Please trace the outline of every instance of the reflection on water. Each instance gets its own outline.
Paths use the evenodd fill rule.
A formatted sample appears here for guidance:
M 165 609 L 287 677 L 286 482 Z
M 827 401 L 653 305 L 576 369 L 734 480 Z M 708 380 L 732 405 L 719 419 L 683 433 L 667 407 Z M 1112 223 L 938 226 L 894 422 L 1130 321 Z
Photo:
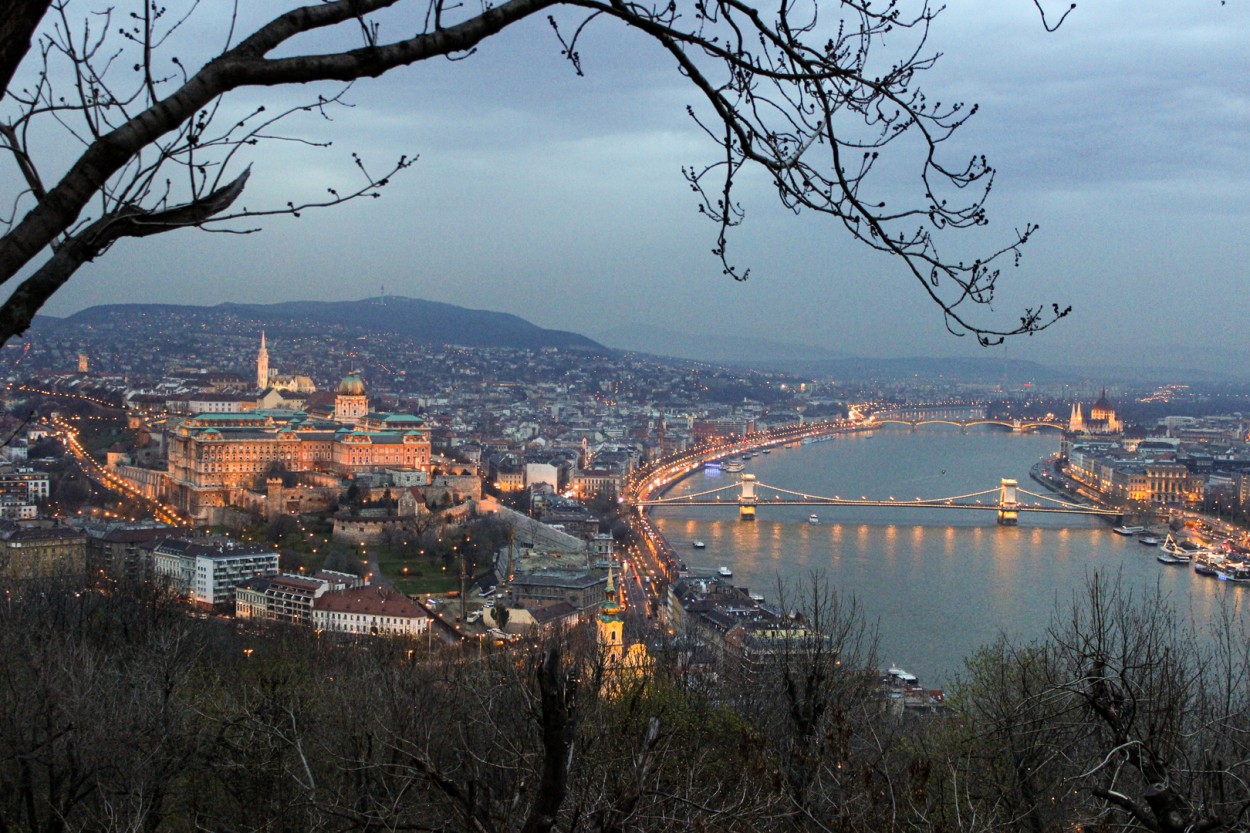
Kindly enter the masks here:
M 771 595 L 778 579 L 791 584 L 823 571 L 841 591 L 853 593 L 880 627 L 882 660 L 903 665 L 933 684 L 947 683 L 970 651 L 1004 631 L 1025 640 L 1040 635 L 1056 606 L 1068 604 L 1094 571 L 1121 575 L 1126 583 L 1146 590 L 1157 584 L 1185 612 L 1204 622 L 1212 620 L 1222 600 L 1242 603 L 1250 590 L 1196 576 L 1189 568 L 1160 566 L 1153 549 L 1111 532 L 1105 522 L 1082 516 L 1021 514 L 1019 527 L 997 527 L 994 512 L 907 508 L 769 506 L 763 496 L 755 523 L 738 522 L 734 506 L 664 508 L 653 513 L 659 528 L 692 569 L 713 570 L 723 563 L 734 568 L 734 583 Z M 1058 448 L 1056 433 L 1018 434 L 992 429 L 970 429 L 967 435 L 939 428 L 914 431 L 879 429 L 871 440 L 859 437 L 784 449 L 750 459 L 747 470 L 764 483 L 811 494 L 938 498 L 997 488 L 1002 477 L 1016 478 L 1023 490 L 1044 491 L 1028 477 L 1029 466 Z M 733 475 L 699 473 L 678 484 L 669 494 L 676 496 L 726 484 Z M 692 550 L 689 541 L 705 540 L 706 550 Z M 806 521 L 812 511 L 819 513 L 819 525 Z

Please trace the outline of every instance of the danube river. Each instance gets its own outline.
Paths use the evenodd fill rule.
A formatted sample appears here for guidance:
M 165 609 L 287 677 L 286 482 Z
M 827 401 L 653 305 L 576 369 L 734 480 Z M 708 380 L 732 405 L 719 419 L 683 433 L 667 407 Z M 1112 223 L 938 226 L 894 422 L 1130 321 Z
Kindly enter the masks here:
M 669 507 L 653 510 L 653 519 L 679 556 L 697 573 L 711 573 L 724 564 L 734 571 L 734 583 L 775 599 L 778 579 L 792 586 L 819 571 L 843 594 L 853 594 L 879 629 L 879 659 L 916 673 L 924 684 L 949 685 L 966 655 L 1003 632 L 1024 640 L 1041 634 L 1056 607 L 1068 603 L 1096 570 L 1114 576 L 1141 590 L 1152 590 L 1157 582 L 1184 613 L 1209 622 L 1223 597 L 1249 595 L 1249 589 L 1197 576 L 1187 567 L 1167 567 L 1155 561 L 1155 550 L 1111 531 L 1109 524 L 1089 516 L 1021 514 L 1019 527 L 999 527 L 991 511 L 907 508 L 767 506 L 771 493 L 762 488 L 757 522 L 739 522 L 731 495 L 729 507 Z M 1023 489 L 1042 494 L 1045 490 L 1028 477 L 1031 465 L 1058 450 L 1059 437 L 1054 431 L 1018 434 L 991 427 L 970 428 L 967 434 L 943 425 L 914 430 L 885 428 L 808 445 L 780 448 L 747 460 L 747 470 L 763 483 L 818 496 L 903 500 L 957 496 L 997 488 L 1001 477 L 1016 478 Z M 697 472 L 674 486 L 665 497 L 699 492 L 734 481 L 738 474 Z M 702 551 L 691 546 L 696 539 L 707 544 Z

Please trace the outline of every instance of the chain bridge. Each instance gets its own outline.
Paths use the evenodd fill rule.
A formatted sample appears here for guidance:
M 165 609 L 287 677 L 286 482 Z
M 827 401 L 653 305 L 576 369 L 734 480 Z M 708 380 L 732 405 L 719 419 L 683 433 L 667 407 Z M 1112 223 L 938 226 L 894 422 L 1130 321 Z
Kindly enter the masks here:
M 741 520 L 747 521 L 755 519 L 757 509 L 764 506 L 899 507 L 947 510 L 974 510 L 995 511 L 999 525 L 1015 525 L 1021 512 L 1060 514 L 1091 515 L 1119 518 L 1122 514 L 1120 510 L 1099 508 L 1071 502 L 1021 489 L 1015 479 L 1002 478 L 997 487 L 974 493 L 936 498 L 888 499 L 854 499 L 800 492 L 760 482 L 754 474 L 743 474 L 739 482 L 679 497 L 660 497 L 633 501 L 636 507 L 691 506 L 736 506 Z

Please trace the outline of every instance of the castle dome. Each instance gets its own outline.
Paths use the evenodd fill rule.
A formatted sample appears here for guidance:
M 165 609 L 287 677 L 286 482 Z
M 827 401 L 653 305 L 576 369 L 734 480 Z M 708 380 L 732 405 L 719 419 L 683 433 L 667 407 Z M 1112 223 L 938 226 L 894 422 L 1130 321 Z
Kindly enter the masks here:
M 338 389 L 338 393 L 342 395 L 357 396 L 361 396 L 365 395 L 365 388 L 364 383 L 357 371 L 351 371 L 342 381 Z

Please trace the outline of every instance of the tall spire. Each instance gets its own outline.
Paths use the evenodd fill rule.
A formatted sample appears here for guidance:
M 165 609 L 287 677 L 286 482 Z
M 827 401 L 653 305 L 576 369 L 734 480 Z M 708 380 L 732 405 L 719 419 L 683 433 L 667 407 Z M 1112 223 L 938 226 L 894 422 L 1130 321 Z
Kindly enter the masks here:
M 601 606 L 597 624 L 598 637 L 600 649 L 604 652 L 604 660 L 611 664 L 620 664 L 624 654 L 622 609 L 618 597 L 610 558 L 609 565 L 605 598 Z
M 265 333 L 262 329 L 262 337 L 257 359 L 257 389 L 263 391 L 268 387 L 269 379 L 269 358 L 266 343 Z
M 605 590 L 605 601 L 602 608 L 604 613 L 610 615 L 618 615 L 621 608 L 618 598 L 611 560 L 609 559 L 607 582 Z

